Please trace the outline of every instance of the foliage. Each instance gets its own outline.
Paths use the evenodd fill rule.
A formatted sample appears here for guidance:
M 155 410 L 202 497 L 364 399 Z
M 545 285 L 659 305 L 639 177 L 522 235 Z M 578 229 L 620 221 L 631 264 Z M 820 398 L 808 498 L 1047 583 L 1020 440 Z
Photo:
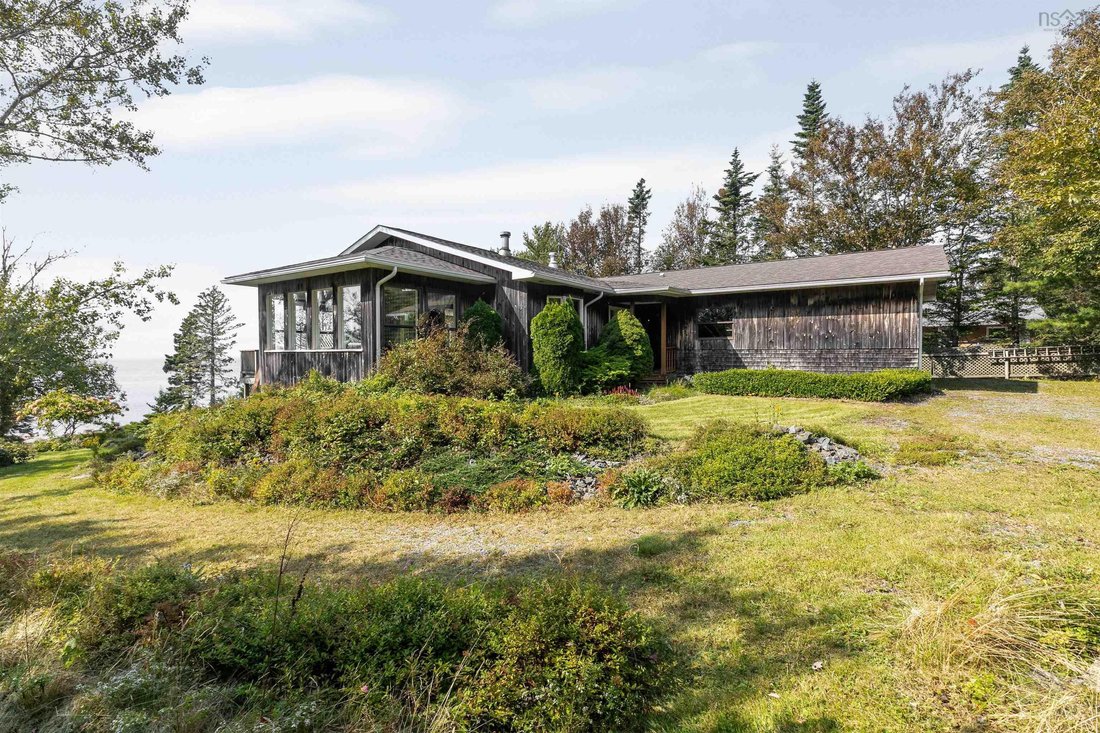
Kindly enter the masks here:
M 516 257 L 529 260 L 544 265 L 549 265 L 551 257 L 561 256 L 565 249 L 565 228 L 563 224 L 547 221 L 542 224 L 532 226 L 530 232 L 523 232 L 523 249 L 517 253 Z
M 163 370 L 168 376 L 169 387 L 160 391 L 156 398 L 155 411 L 191 408 L 203 403 L 213 407 L 237 386 L 237 378 L 233 375 L 234 356 L 233 351 L 236 341 L 236 331 L 243 325 L 232 312 L 228 298 L 215 286 L 200 292 L 197 303 L 185 317 L 178 332 L 174 336 L 174 353 L 166 355 Z
M 566 455 L 577 451 L 596 456 L 623 457 L 636 452 L 647 436 L 644 420 L 627 410 L 552 404 L 483 401 L 465 398 L 389 393 L 361 393 L 353 386 L 313 377 L 294 389 L 263 391 L 246 399 L 234 399 L 216 407 L 172 412 L 151 417 L 146 434 L 146 460 L 119 460 L 101 470 L 96 480 L 116 491 L 211 499 L 253 500 L 262 503 L 393 510 L 461 509 L 495 485 L 515 479 L 534 481 L 541 493 L 545 481 L 588 470 Z
M 622 355 L 630 360 L 630 380 L 635 381 L 650 374 L 654 367 L 654 355 L 648 335 L 639 320 L 629 310 L 621 309 L 614 312 L 600 335 L 599 344 L 604 346 L 610 355 Z
M 547 503 L 548 499 L 546 491 L 535 481 L 525 478 L 514 478 L 492 485 L 477 497 L 477 502 L 480 507 L 488 511 L 511 513 L 521 512 L 536 508 Z
M 38 261 L 29 261 L 30 248 L 17 249 L 5 238 L 0 249 L 0 320 L 5 325 L 0 331 L 0 437 L 17 428 L 16 416 L 26 404 L 54 390 L 64 389 L 79 396 L 116 399 L 119 393 L 109 358 L 126 317 L 132 315 L 147 321 L 156 302 L 176 302 L 173 295 L 160 289 L 157 284 L 170 275 L 172 267 L 153 268 L 131 278 L 121 263 L 115 263 L 110 276 L 82 283 L 59 277 L 47 285 L 43 282 L 51 266 L 66 257 L 66 253 L 50 253 Z
M 511 354 L 498 342 L 493 346 L 485 347 L 485 338 L 491 338 L 491 317 L 477 316 L 478 322 L 465 321 L 452 333 L 444 329 L 433 329 L 423 337 L 396 344 L 384 354 L 377 368 L 377 374 L 396 388 L 423 394 L 435 394 L 481 398 L 499 398 L 512 393 L 523 393 L 527 387 L 527 379 Z M 474 336 L 474 327 L 480 330 Z
M 6 467 L 27 462 L 32 457 L 33 452 L 30 446 L 23 442 L 18 440 L 12 440 L 0 439 L 0 468 Z
M 782 259 L 785 255 L 785 246 L 789 224 L 791 204 L 788 185 L 782 156 L 777 146 L 773 146 L 770 152 L 770 161 L 765 173 L 765 181 L 754 208 L 752 256 L 755 261 L 769 261 Z
M 738 149 L 734 148 L 719 191 L 714 195 L 716 218 L 711 228 L 706 265 L 723 265 L 736 264 L 747 261 L 752 243 L 753 213 L 754 206 L 753 186 L 760 173 L 750 173 L 744 166 Z
M 998 141 L 1003 150 L 997 178 L 1010 194 L 1010 219 L 1000 242 L 1019 267 L 1017 287 L 1036 298 L 1049 318 L 1039 335 L 1052 342 L 1100 345 L 1100 209 L 1097 164 L 1100 159 L 1100 141 L 1095 134 L 1095 121 L 1100 115 L 1100 11 L 1082 11 L 1076 21 L 1068 26 L 1051 50 L 1049 69 L 1045 72 L 1025 62 L 1010 85 L 999 94 L 996 109 L 1003 123 Z
M 682 380 L 662 386 L 653 387 L 646 393 L 646 397 L 650 402 L 657 403 L 671 401 L 691 397 L 697 394 L 696 390 L 689 384 Z
M 542 310 L 532 319 L 530 328 L 534 371 L 542 389 L 546 394 L 556 396 L 569 396 L 577 393 L 581 386 L 582 353 L 584 348 L 584 335 L 578 314 L 571 304 L 561 301 L 549 301 Z
M 627 509 L 654 506 L 668 490 L 661 474 L 651 469 L 642 467 L 622 474 L 612 490 L 612 496 L 619 505 Z
M 625 274 L 631 271 L 634 254 L 633 240 L 634 228 L 630 221 L 627 208 L 621 204 L 604 204 L 596 213 L 591 206 L 585 206 L 568 225 L 557 225 L 551 230 L 545 230 L 545 235 L 561 236 L 559 266 L 571 272 L 596 277 L 604 277 Z
M 707 261 L 708 244 L 712 223 L 709 219 L 708 193 L 702 188 L 694 185 L 688 197 L 676 205 L 671 220 L 662 233 L 662 241 L 655 251 L 652 258 L 652 268 L 657 271 L 678 270 L 704 266 Z
M 699 429 L 684 449 L 650 461 L 651 470 L 668 478 L 675 494 L 685 499 L 770 499 L 804 492 L 829 483 L 830 478 L 823 460 L 790 435 L 756 426 L 716 421 Z
M 646 230 L 650 216 L 649 204 L 652 197 L 652 190 L 646 186 L 645 178 L 640 178 L 634 188 L 627 202 L 627 217 L 630 240 L 630 251 L 631 261 L 628 270 L 628 274 L 643 273 L 646 263 L 646 252 L 644 248 L 644 242 Z
M 464 310 L 462 320 L 467 329 L 465 335 L 482 349 L 491 349 L 503 344 L 503 320 L 499 313 L 483 300 L 479 298 L 469 307 Z
M 261 713 L 267 730 L 345 729 L 369 719 L 386 729 L 428 728 L 432 721 L 449 720 L 451 729 L 510 731 L 551 730 L 619 731 L 636 729 L 674 681 L 667 642 L 652 624 L 603 591 L 572 582 L 449 585 L 410 576 L 383 584 L 325 585 L 308 579 L 261 572 L 207 574 L 184 567 L 160 563 L 131 570 L 87 557 L 35 558 L 8 554 L 0 558 L 0 618 L 42 618 L 43 630 L 13 651 L 6 643 L 0 655 L 0 689 L 5 721 L 32 730 L 51 719 L 91 730 L 153 729 L 147 711 L 170 711 L 173 722 L 192 721 L 185 729 L 250 728 Z M 21 679 L 49 680 L 65 675 L 75 679 L 46 704 Z M 295 703 L 300 703 L 313 723 L 293 725 Z
M 768 368 L 760 370 L 736 369 L 695 375 L 693 382 L 696 388 L 705 393 L 731 395 L 744 395 L 774 397 L 813 397 L 870 401 L 887 401 L 931 392 L 931 376 L 923 371 L 902 369 L 888 369 L 865 373 L 829 374 Z
M 184 56 L 163 54 L 162 47 L 181 43 L 179 30 L 188 13 L 187 0 L 141 0 L 129 3 L 104 3 L 93 0 L 72 0 L 62 3 L 45 0 L 12 0 L 0 8 L 0 64 L 7 71 L 0 90 L 0 166 L 37 160 L 75 162 L 104 165 L 127 160 L 143 167 L 147 158 L 160 152 L 153 143 L 153 132 L 136 128 L 129 114 L 137 110 L 135 96 L 164 97 L 179 83 L 202 84 L 201 66 L 189 66 Z
M 820 83 L 815 80 L 811 80 L 804 95 L 802 111 L 797 118 L 799 129 L 795 134 L 795 139 L 791 141 L 794 154 L 797 158 L 805 158 L 808 149 L 821 133 L 829 118 L 822 92 Z
M 109 399 L 78 395 L 63 388 L 49 392 L 27 404 L 20 414 L 27 418 L 33 418 L 39 427 L 43 429 L 52 437 L 55 433 L 55 426 L 61 425 L 61 438 L 70 439 L 81 425 L 101 425 L 107 418 L 121 414 L 122 410 L 117 403 Z
M 583 392 L 590 394 L 599 394 L 620 386 L 628 384 L 632 381 L 633 367 L 631 358 L 623 353 L 612 353 L 606 344 L 598 344 L 582 354 L 583 365 L 580 379 Z

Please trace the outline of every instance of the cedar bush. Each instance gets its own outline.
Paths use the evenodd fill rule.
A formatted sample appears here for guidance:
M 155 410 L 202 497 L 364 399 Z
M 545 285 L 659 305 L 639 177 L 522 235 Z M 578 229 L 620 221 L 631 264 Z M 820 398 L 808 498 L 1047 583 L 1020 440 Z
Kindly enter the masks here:
M 696 374 L 693 385 L 702 392 L 714 394 L 777 397 L 808 397 L 878 401 L 885 401 L 931 392 L 931 374 L 913 369 L 888 369 L 865 373 L 829 374 L 768 368 L 760 370 L 748 369 L 734 369 L 718 372 Z
M 580 392 L 583 360 L 584 337 L 581 321 L 572 305 L 559 301 L 551 301 L 532 319 L 530 328 L 534 371 L 543 391 L 548 395 L 559 396 L 569 396 Z
M 654 356 L 649 339 L 640 321 L 629 311 L 623 309 L 615 312 L 601 333 L 597 345 L 583 354 L 582 384 L 585 392 L 598 393 L 607 391 L 616 387 L 633 383 L 652 372 L 654 367 Z
M 423 394 L 439 394 L 487 399 L 522 393 L 527 389 L 528 379 L 509 352 L 497 341 L 487 347 L 484 332 L 473 333 L 472 321 L 465 321 L 453 334 L 442 328 L 429 329 L 423 337 L 395 345 L 384 354 L 377 367 L 377 376 L 393 387 Z
M 382 584 L 326 584 L 306 578 L 251 571 L 210 574 L 164 562 L 133 570 L 102 560 L 81 556 L 35 557 L 0 554 L 0 618 L 41 618 L 42 632 L 20 642 L 18 653 L 0 654 L 0 713 L 10 730 L 160 730 L 165 710 L 188 730 L 252 730 L 261 715 L 267 730 L 350 730 L 369 720 L 379 730 L 426 730 L 444 719 L 454 731 L 618 731 L 638 729 L 675 680 L 666 636 L 616 597 L 586 584 L 562 581 L 446 584 L 420 577 L 405 577 Z M 43 705 L 43 689 L 54 695 Z M 301 712 L 312 722 L 302 727 Z
M 477 344 L 479 348 L 489 349 L 503 344 L 503 320 L 499 313 L 480 298 L 463 312 L 462 321 L 467 327 L 470 338 Z

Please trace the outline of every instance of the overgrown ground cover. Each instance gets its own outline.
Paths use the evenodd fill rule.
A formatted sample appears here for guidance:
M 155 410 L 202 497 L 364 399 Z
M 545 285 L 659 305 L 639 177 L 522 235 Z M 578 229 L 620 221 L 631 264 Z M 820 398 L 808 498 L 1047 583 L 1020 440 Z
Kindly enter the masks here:
M 731 731 L 923 730 L 1095 730 L 1100 695 L 1092 662 L 1100 653 L 1095 613 L 1100 577 L 1100 383 L 971 382 L 944 385 L 942 394 L 922 402 L 872 405 L 838 401 L 701 396 L 634 408 L 660 437 L 678 441 L 712 418 L 801 425 L 844 437 L 883 467 L 884 479 L 857 487 L 828 487 L 784 499 L 628 510 L 582 505 L 515 515 L 386 514 L 221 504 L 202 506 L 144 496 L 124 496 L 91 487 L 84 453 L 52 454 L 0 472 L 0 545 L 22 551 L 96 552 L 137 564 L 153 559 L 200 564 L 212 571 L 234 567 L 274 569 L 290 522 L 296 520 L 290 564 L 338 582 L 414 574 L 451 579 L 586 577 L 622 594 L 633 608 L 668 625 L 673 643 L 688 663 L 687 679 L 650 722 L 654 730 Z

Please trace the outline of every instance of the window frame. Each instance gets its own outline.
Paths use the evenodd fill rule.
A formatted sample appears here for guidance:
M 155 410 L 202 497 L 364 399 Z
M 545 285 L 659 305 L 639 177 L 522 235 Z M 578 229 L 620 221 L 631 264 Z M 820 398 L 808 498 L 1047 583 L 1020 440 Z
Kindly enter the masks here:
M 310 308 L 311 316 L 311 327 L 310 342 L 313 350 L 322 351 L 332 351 L 337 349 L 337 326 L 336 289 L 331 285 L 311 288 L 312 303 Z M 329 300 L 331 304 L 332 327 L 331 334 L 331 346 L 327 347 L 322 345 L 322 338 L 325 334 L 322 330 L 322 303 L 324 299 L 321 294 L 327 291 L 330 295 Z
M 268 292 L 266 298 L 265 308 L 266 312 L 266 334 L 267 338 L 265 351 L 287 351 L 288 340 L 287 317 L 287 294 L 283 292 Z M 280 318 L 275 318 L 275 305 L 277 301 L 281 306 Z M 281 333 L 281 339 L 277 342 L 276 333 Z
M 336 345 L 339 350 L 354 351 L 362 351 L 364 347 L 363 341 L 364 333 L 362 313 L 362 286 L 358 284 L 345 284 L 336 287 L 336 310 L 337 320 Z M 354 346 L 348 346 L 346 322 L 347 322 L 346 301 L 346 291 L 353 289 L 357 291 L 359 315 L 359 333 L 358 344 Z
M 379 315 L 382 320 L 382 347 L 384 352 L 394 345 L 418 338 L 417 327 L 421 312 L 422 300 L 420 287 L 386 283 L 382 287 L 382 301 Z M 415 298 L 415 315 L 410 325 L 399 324 L 395 325 L 387 322 L 389 315 L 389 298 L 386 291 L 399 291 L 412 293 Z M 402 332 L 411 332 L 411 338 L 403 338 L 396 341 L 390 338 L 389 334 L 395 330 Z
M 288 308 L 289 312 L 288 325 L 288 347 L 291 333 L 293 334 L 293 348 L 288 348 L 288 351 L 310 351 L 312 335 L 312 310 L 309 290 L 297 290 L 288 292 Z M 298 317 L 299 311 L 304 311 L 303 330 L 299 330 L 299 321 Z M 300 295 L 303 307 L 299 308 L 299 299 Z M 305 346 L 299 346 L 304 340 Z

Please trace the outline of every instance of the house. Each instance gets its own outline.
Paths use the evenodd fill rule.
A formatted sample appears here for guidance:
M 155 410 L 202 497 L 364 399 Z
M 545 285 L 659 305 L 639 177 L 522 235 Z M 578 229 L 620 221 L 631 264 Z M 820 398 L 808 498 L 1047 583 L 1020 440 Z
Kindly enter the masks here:
M 338 255 L 234 276 L 222 282 L 257 288 L 259 316 L 259 351 L 242 353 L 242 372 L 247 384 L 292 384 L 314 370 L 347 382 L 367 375 L 389 345 L 416 337 L 417 319 L 428 312 L 453 329 L 464 311 L 479 298 L 491 304 L 503 316 L 506 343 L 525 370 L 531 366 L 530 321 L 549 300 L 564 299 L 576 306 L 590 345 L 615 309 L 631 309 L 644 326 L 654 348 L 656 377 L 738 367 L 761 368 L 769 366 L 830 372 L 849 372 L 920 365 L 922 302 L 934 296 L 936 283 L 950 275 L 942 246 L 928 246 L 604 278 L 593 278 L 511 256 L 508 232 L 503 232 L 498 252 L 394 227 L 377 226 Z

